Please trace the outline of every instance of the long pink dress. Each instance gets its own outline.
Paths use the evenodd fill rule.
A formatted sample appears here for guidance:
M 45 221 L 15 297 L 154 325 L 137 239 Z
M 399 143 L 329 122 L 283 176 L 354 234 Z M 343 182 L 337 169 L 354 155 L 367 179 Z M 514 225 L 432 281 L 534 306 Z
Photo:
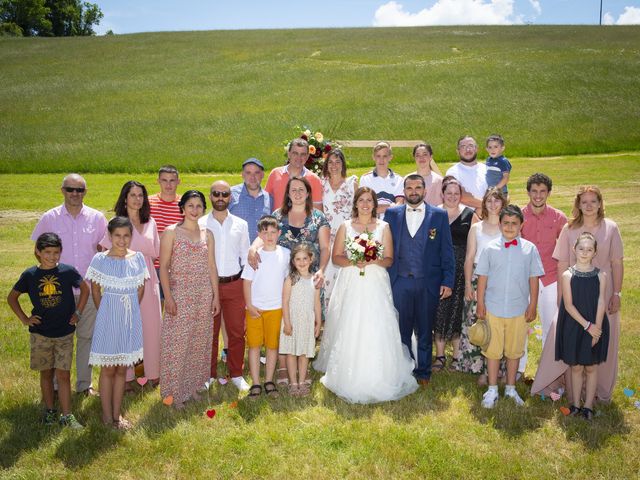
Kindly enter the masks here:
M 597 241 L 597 254 L 594 258 L 592 264 L 607 274 L 607 283 L 605 291 L 605 306 L 609 304 L 613 291 L 612 262 L 623 258 L 623 246 L 621 236 L 617 224 L 611 220 L 605 218 L 597 227 L 593 228 L 582 227 L 570 228 L 566 224 L 559 237 L 553 255 L 558 261 L 567 262 L 570 266 L 575 264 L 576 259 L 573 247 L 578 236 L 585 231 L 593 234 Z M 541 393 L 547 395 L 551 392 L 561 387 L 565 388 L 570 399 L 571 395 L 570 381 L 565 383 L 564 375 L 569 367 L 564 362 L 555 360 L 556 319 L 553 320 L 542 354 L 540 362 L 531 391 L 532 394 Z M 598 365 L 598 379 L 596 396 L 600 401 L 610 402 L 617 377 L 619 340 L 620 332 L 620 312 L 611 315 L 607 313 L 609 321 L 609 340 L 607 360 Z
M 145 376 L 150 379 L 158 379 L 160 375 L 160 337 L 162 318 L 159 288 L 159 280 L 154 267 L 154 259 L 159 257 L 160 242 L 155 220 L 151 216 L 147 223 L 142 224 L 142 232 L 139 232 L 134 226 L 130 249 L 142 253 L 150 276 L 145 282 L 144 294 L 140 304 L 143 333 L 143 359 Z M 111 248 L 111 242 L 107 233 L 99 245 L 107 249 Z M 127 372 L 127 382 L 134 379 L 133 368 Z
M 186 401 L 204 387 L 209 378 L 212 351 L 211 346 L 213 339 L 213 316 L 212 307 L 213 293 L 210 280 L 208 261 L 208 246 L 206 240 L 206 229 L 200 229 L 200 241 L 194 242 L 190 240 L 182 228 L 177 226 L 169 271 L 171 293 L 176 303 L 178 313 L 174 316 L 165 313 L 162 331 L 162 339 L 160 384 L 162 397 L 173 396 L 174 403 L 178 405 Z

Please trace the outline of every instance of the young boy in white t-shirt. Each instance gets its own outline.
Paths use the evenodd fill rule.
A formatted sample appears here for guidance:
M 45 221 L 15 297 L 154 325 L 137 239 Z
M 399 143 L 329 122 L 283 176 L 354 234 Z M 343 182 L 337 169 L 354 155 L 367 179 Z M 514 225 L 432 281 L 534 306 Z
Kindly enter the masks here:
M 290 255 L 289 249 L 282 247 L 277 244 L 280 233 L 277 219 L 269 214 L 259 220 L 257 227 L 258 235 L 263 240 L 263 246 L 259 251 L 261 262 L 259 268 L 255 271 L 248 263 L 244 268 L 242 275 L 246 308 L 246 335 L 249 352 L 248 356 L 250 372 L 253 384 L 249 391 L 249 397 L 258 397 L 262 392 L 263 388 L 260 384 L 260 350 L 263 344 L 266 348 L 266 361 L 264 391 L 268 395 L 277 395 L 277 388 L 273 381 L 278 355 L 279 340 L 282 316 L 282 296 L 284 280 L 288 274 L 288 270 Z

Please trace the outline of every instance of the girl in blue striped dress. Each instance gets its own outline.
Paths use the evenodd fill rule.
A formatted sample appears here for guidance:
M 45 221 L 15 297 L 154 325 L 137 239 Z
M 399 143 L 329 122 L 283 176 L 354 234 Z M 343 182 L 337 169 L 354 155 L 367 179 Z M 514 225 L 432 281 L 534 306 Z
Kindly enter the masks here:
M 91 281 L 91 290 L 93 299 L 98 309 L 90 353 L 89 364 L 101 367 L 99 385 L 103 423 L 118 429 L 128 429 L 132 425 L 121 416 L 121 406 L 125 388 L 126 369 L 143 358 L 142 327 L 139 304 L 144 292 L 144 280 L 150 276 L 142 253 L 129 250 L 133 229 L 130 219 L 123 217 L 115 217 L 108 223 L 108 230 L 112 245 L 110 250 L 96 254 L 91 262 L 85 278 Z

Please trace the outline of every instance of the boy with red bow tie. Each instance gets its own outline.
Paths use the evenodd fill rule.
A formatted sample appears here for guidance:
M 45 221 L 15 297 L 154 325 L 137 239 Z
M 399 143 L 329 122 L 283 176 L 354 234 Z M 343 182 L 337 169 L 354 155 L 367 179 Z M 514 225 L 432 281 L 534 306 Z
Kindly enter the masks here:
M 509 205 L 500 212 L 500 223 L 501 237 L 489 243 L 480 256 L 476 269 L 478 277 L 477 300 L 477 317 L 488 321 L 491 332 L 491 339 L 489 345 L 482 352 L 487 359 L 489 387 L 483 396 L 482 404 L 483 408 L 493 408 L 498 398 L 497 379 L 500 360 L 505 356 L 507 361 L 507 382 L 504 396 L 512 398 L 518 406 L 525 404 L 515 389 L 516 375 L 520 358 L 524 352 L 524 346 L 527 339 L 528 323 L 536 319 L 536 308 L 538 296 L 538 277 L 545 274 L 539 252 L 534 244 L 520 237 L 520 232 L 523 222 L 523 212 L 515 205 Z

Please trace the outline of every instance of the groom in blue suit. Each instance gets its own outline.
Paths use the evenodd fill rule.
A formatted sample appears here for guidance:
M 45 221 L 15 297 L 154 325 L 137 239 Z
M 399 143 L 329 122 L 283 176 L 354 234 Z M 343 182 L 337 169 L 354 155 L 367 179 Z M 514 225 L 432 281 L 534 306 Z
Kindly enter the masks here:
M 394 304 L 399 313 L 399 325 L 402 341 L 412 353 L 411 339 L 414 331 L 417 339 L 417 359 L 414 374 L 420 384 L 424 386 L 428 385 L 431 374 L 432 350 L 432 327 L 435 317 L 439 300 L 450 296 L 454 283 L 454 273 L 455 265 L 452 241 L 447 213 L 442 209 L 424 203 L 425 183 L 423 177 L 417 174 L 410 174 L 404 180 L 405 205 L 389 208 L 385 213 L 384 220 L 389 224 L 393 239 L 394 249 L 394 263 L 388 270 L 392 287 Z

